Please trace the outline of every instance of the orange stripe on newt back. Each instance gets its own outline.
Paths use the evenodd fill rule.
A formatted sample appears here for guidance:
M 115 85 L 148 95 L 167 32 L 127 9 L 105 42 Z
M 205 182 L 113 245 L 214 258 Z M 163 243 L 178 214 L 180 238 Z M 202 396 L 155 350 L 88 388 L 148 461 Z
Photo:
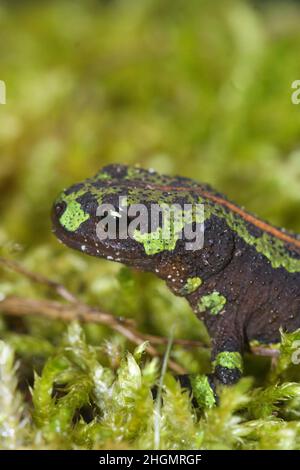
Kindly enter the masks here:
M 254 225 L 264 231 L 269 233 L 275 237 L 287 243 L 291 244 L 300 249 L 300 241 L 274 227 L 252 215 L 248 213 L 239 207 L 232 203 L 218 196 L 216 196 L 206 191 L 201 190 L 200 188 L 176 187 L 176 190 L 181 191 L 191 191 L 199 193 L 206 198 L 221 205 L 226 207 L 239 215 L 246 221 Z M 158 189 L 165 191 L 174 191 L 174 187 L 170 186 L 164 186 L 148 185 Z
M 250 223 L 251 223 L 262 230 L 269 233 L 277 238 L 281 239 L 281 240 L 294 245 L 300 249 L 300 240 L 298 240 L 285 233 L 263 221 L 248 213 L 234 204 L 219 197 L 206 193 L 208 192 L 203 192 L 202 194 L 209 199 L 215 202 L 228 208 L 241 216 L 245 220 Z

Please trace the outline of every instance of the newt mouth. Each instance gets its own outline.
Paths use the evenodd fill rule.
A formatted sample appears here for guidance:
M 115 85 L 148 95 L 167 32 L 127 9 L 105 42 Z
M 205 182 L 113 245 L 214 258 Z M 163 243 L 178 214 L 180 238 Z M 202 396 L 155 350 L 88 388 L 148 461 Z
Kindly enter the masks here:
M 90 219 L 84 222 L 76 232 L 68 230 L 62 225 L 60 220 L 65 210 L 65 203 L 58 202 L 53 205 L 51 214 L 52 226 L 52 232 L 60 242 L 70 248 L 94 257 L 102 258 L 118 262 L 129 265 L 133 265 L 138 268 L 147 269 L 148 264 L 151 263 L 151 257 L 145 255 L 141 247 L 137 246 L 134 241 L 128 239 L 126 245 L 124 245 L 124 240 L 101 240 L 97 238 L 96 229 L 97 221 Z M 86 236 L 87 233 L 94 233 L 93 237 Z M 138 267 L 136 265 L 138 258 Z

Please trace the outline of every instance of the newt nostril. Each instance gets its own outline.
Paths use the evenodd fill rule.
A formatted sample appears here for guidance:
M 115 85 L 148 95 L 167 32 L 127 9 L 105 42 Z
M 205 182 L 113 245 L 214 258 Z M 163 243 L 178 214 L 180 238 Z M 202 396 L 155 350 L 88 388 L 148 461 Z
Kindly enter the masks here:
M 54 206 L 54 209 L 55 213 L 58 218 L 61 217 L 65 210 L 67 205 L 64 201 L 59 201 L 61 202 L 57 202 Z

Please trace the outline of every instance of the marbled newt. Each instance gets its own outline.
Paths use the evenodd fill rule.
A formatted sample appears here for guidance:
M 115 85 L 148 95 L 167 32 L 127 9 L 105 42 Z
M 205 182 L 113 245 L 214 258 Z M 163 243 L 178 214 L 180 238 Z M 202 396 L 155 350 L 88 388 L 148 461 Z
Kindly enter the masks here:
M 116 164 L 105 167 L 94 177 L 72 186 L 61 194 L 55 202 L 52 215 L 54 232 L 59 239 L 68 246 L 93 256 L 114 260 L 144 271 L 150 271 L 165 280 L 172 292 L 186 298 L 199 319 L 204 321 L 212 340 L 212 354 L 213 374 L 199 385 L 214 399 L 211 389 L 214 383 L 233 384 L 241 377 L 243 366 L 242 355 L 252 341 L 267 344 L 280 342 L 280 329 L 290 332 L 300 328 L 300 236 L 275 227 L 250 214 L 208 186 L 187 178 L 161 175 L 153 171 Z M 162 243 L 157 236 L 157 231 L 142 233 L 136 229 L 132 237 L 125 238 L 117 231 L 116 239 L 99 240 L 96 228 L 101 218 L 96 212 L 100 204 L 110 204 L 119 211 L 119 197 L 127 197 L 127 205 L 143 204 L 148 208 L 153 204 L 165 205 L 204 204 L 204 246 L 200 249 L 187 251 L 184 237 L 173 238 L 172 243 Z M 113 211 L 112 216 L 119 221 L 122 213 Z M 181 383 L 188 383 L 186 378 Z

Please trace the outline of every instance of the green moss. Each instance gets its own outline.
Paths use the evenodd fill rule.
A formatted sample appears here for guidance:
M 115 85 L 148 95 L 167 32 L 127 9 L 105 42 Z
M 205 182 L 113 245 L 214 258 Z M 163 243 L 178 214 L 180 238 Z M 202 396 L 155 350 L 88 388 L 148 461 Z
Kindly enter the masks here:
M 205 295 L 201 297 L 200 301 L 198 303 L 198 309 L 200 313 L 204 313 L 208 310 L 212 315 L 216 315 L 220 313 L 225 305 L 226 303 L 226 298 L 218 292 L 216 291 L 215 291 L 210 294 Z
M 214 394 L 206 375 L 195 375 L 190 378 L 194 396 L 203 413 L 196 413 L 192 406 L 189 393 L 183 392 L 179 384 L 170 374 L 166 374 L 162 391 L 162 401 L 160 411 L 161 423 L 157 422 L 157 407 L 151 392 L 158 376 L 158 360 L 144 361 L 146 343 L 142 344 L 131 354 L 124 351 L 115 369 L 103 364 L 99 354 L 99 347 L 88 344 L 83 331 L 78 323 L 72 323 L 69 327 L 60 345 L 50 355 L 39 376 L 35 375 L 32 404 L 28 404 L 28 390 L 18 391 L 13 352 L 10 346 L 0 341 L 0 371 L 2 379 L 0 383 L 0 448 L 11 448 L 108 449 L 114 441 L 114 448 L 127 449 L 152 449 L 158 440 L 160 449 L 245 449 L 296 448 L 299 432 L 298 412 L 300 388 L 299 383 L 289 381 L 281 384 L 279 370 L 275 383 L 259 388 L 253 386 L 253 381 L 245 378 L 233 387 L 218 388 L 219 401 L 216 407 Z M 241 367 L 241 359 L 238 353 L 224 353 L 219 354 L 216 363 L 229 368 Z M 300 332 L 285 336 L 282 352 L 292 345 Z M 25 405 L 35 419 L 23 422 Z M 88 423 L 81 417 L 81 413 L 92 415 L 93 419 Z M 107 353 L 115 351 L 112 344 L 105 341 Z M 153 430 L 153 423 L 160 428 Z M 275 417 L 280 412 L 280 418 Z
M 14 351 L 9 345 L 2 341 L 0 341 L 0 421 L 0 450 L 7 449 L 11 450 L 20 448 L 27 438 L 29 434 L 29 422 L 24 420 L 24 415 L 25 405 L 24 398 L 18 388 L 17 368 L 19 364 L 15 364 Z
M 276 350 L 277 351 L 280 349 L 281 343 L 267 343 L 269 344 L 256 340 L 251 340 L 249 343 L 250 347 L 253 348 L 260 347 L 264 349 L 272 350 Z
M 190 378 L 194 397 L 201 408 L 209 409 L 216 405 L 216 400 L 213 391 L 211 387 L 207 376 L 203 375 L 193 376 Z

